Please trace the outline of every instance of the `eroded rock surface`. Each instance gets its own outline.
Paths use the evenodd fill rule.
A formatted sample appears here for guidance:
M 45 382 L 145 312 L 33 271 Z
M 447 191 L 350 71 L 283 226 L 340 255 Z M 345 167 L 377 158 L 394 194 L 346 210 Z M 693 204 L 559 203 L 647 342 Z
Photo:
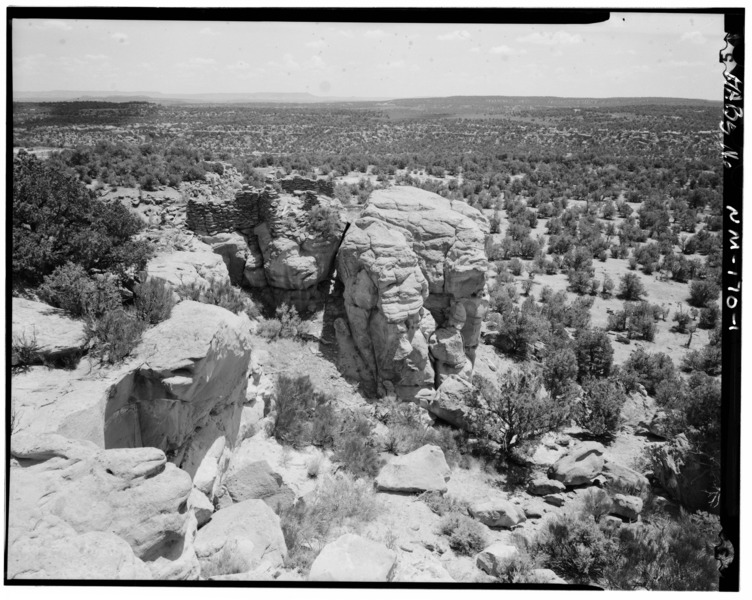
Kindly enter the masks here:
M 21 577 L 50 577 L 62 574 L 69 578 L 74 571 L 88 578 L 119 577 L 194 578 L 198 575 L 198 565 L 192 545 L 196 522 L 187 505 L 192 486 L 189 475 L 168 462 L 162 451 L 152 448 L 102 450 L 92 443 L 68 439 L 58 435 L 39 435 L 19 433 L 12 437 L 9 501 L 9 562 L 11 573 Z M 92 564 L 63 565 L 53 554 L 54 549 L 69 552 L 82 560 L 96 555 Z M 93 571 L 95 564 L 102 568 L 99 575 Z M 106 535 L 91 536 L 92 531 Z M 128 546 L 133 556 L 124 550 Z
M 488 264 L 484 249 L 488 223 L 481 213 L 461 202 L 450 201 L 435 194 L 411 187 L 394 187 L 374 192 L 360 218 L 348 230 L 338 256 L 338 272 L 345 285 L 345 305 L 351 332 L 358 350 L 366 364 L 373 365 L 373 375 L 380 383 L 390 382 L 402 398 L 412 399 L 420 389 L 438 386 L 448 375 L 457 374 L 469 379 L 480 334 L 480 326 L 488 307 L 486 284 Z
M 12 301 L 12 336 L 14 344 L 18 342 L 24 344 L 35 344 L 37 353 L 40 360 L 46 359 L 54 361 L 75 356 L 82 352 L 86 344 L 85 323 L 70 318 L 61 310 L 40 302 L 14 297 Z
M 570 450 L 551 467 L 548 474 L 550 478 L 560 481 L 567 487 L 591 483 L 602 471 L 604 464 L 604 448 L 599 442 L 582 442 Z
M 326 545 L 314 561 L 311 567 L 308 581 L 367 582 L 386 582 L 391 580 L 397 558 L 395 553 L 382 544 L 362 537 L 355 534 L 346 534 Z
M 381 470 L 376 478 L 376 485 L 379 490 L 407 493 L 418 493 L 427 491 L 446 492 L 447 488 L 446 482 L 449 480 L 451 471 L 440 448 L 432 445 L 426 445 L 408 454 L 392 458 Z

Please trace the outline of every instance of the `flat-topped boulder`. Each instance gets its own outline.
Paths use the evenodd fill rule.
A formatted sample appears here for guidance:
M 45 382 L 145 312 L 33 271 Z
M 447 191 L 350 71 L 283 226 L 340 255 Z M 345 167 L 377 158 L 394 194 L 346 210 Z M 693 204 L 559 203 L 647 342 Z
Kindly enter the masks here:
M 221 255 L 214 253 L 207 244 L 203 251 L 171 251 L 159 253 L 149 260 L 145 268 L 147 277 L 165 281 L 175 289 L 183 285 L 188 286 L 196 286 L 202 289 L 207 289 L 214 282 L 224 285 L 230 284 L 230 277 L 228 269 Z
M 595 478 L 602 472 L 604 464 L 604 447 L 599 442 L 581 442 L 556 461 L 549 470 L 549 478 L 562 482 L 566 486 L 574 486 L 592 483 Z
M 58 435 L 36 435 L 21 432 L 11 437 L 11 466 L 9 496 L 9 558 L 21 574 L 25 571 L 19 557 L 27 556 L 31 548 L 47 546 L 46 552 L 35 559 L 39 576 L 55 572 L 61 566 L 46 553 L 53 547 L 66 548 L 81 556 L 94 553 L 91 543 L 101 543 L 99 560 L 111 564 L 101 572 L 121 576 L 146 574 L 140 562 L 130 557 L 118 540 L 79 536 L 92 532 L 106 533 L 122 540 L 155 578 L 189 578 L 198 576 L 198 566 L 192 544 L 196 523 L 186 504 L 192 488 L 190 476 L 167 461 L 163 452 L 155 448 L 101 450 L 92 443 L 68 439 Z M 81 572 L 86 573 L 86 567 L 79 567 Z
M 476 565 L 491 576 L 501 576 L 504 566 L 520 554 L 516 547 L 505 542 L 500 541 L 492 544 L 479 553 L 476 557 Z
M 469 506 L 468 511 L 472 517 L 489 527 L 495 527 L 512 528 L 526 521 L 526 516 L 522 508 L 514 504 L 506 498 L 500 497 L 496 497 L 474 502 Z
M 391 580 L 397 559 L 397 554 L 382 544 L 354 534 L 345 534 L 325 546 L 312 564 L 309 575 L 309 581 L 326 582 L 387 582 Z
M 74 357 L 82 352 L 86 344 L 85 322 L 69 318 L 63 311 L 43 303 L 21 298 L 13 297 L 12 302 L 12 338 L 14 344 L 18 343 L 34 346 L 39 362 L 46 360 L 56 361 L 70 357 Z M 19 359 L 14 355 L 14 363 Z
M 447 491 L 447 481 L 449 480 L 451 471 L 440 448 L 432 445 L 426 445 L 408 454 L 392 458 L 381 470 L 376 478 L 376 486 L 378 490 L 407 493 L 419 493 L 429 491 L 443 493 Z

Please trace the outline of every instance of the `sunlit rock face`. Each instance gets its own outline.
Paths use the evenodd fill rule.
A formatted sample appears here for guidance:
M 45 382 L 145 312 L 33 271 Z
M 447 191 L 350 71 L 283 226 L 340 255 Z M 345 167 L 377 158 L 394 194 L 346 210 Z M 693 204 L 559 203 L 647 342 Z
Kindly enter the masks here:
M 411 187 L 395 187 L 374 192 L 360 218 L 348 230 L 338 256 L 338 273 L 345 285 L 345 305 L 351 332 L 358 351 L 366 364 L 373 365 L 373 376 L 388 391 L 392 386 L 400 397 L 413 398 L 420 389 L 437 387 L 449 375 L 471 376 L 475 349 L 479 343 L 480 325 L 488 307 L 486 288 L 488 264 L 484 249 L 488 223 L 481 213 L 462 202 L 453 202 L 435 194 Z

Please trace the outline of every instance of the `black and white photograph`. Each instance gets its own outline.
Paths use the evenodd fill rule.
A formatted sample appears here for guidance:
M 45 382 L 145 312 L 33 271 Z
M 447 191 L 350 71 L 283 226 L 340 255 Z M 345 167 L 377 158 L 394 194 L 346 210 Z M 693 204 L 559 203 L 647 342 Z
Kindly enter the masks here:
M 651 591 L 739 591 L 741 313 L 744 9 L 340 8 L 146 8 L 7 7 L 5 586 L 56 586 L 80 583 L 228 587 L 351 587 Z

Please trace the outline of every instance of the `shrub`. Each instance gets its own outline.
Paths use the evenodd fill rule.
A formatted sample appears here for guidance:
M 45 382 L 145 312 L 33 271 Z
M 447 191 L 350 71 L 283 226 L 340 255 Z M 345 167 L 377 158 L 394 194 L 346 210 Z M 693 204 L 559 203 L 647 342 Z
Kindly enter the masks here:
M 500 443 L 505 450 L 509 450 L 527 440 L 560 427 L 569 416 L 569 405 L 560 398 L 552 398 L 543 388 L 540 377 L 532 370 L 526 367 L 505 372 L 498 371 L 496 385 L 482 384 L 480 388 L 481 403 L 478 398 L 472 426 L 479 436 Z
M 455 513 L 447 515 L 441 519 L 439 525 L 440 533 L 448 537 L 449 546 L 459 554 L 471 556 L 479 552 L 485 548 L 487 544 L 487 535 L 484 526 L 471 518 L 467 516 Z
M 617 549 L 616 543 L 590 518 L 585 518 L 573 515 L 565 514 L 547 522 L 545 526 L 534 542 L 534 553 L 542 555 L 542 565 L 553 570 L 568 581 L 581 584 L 587 584 L 600 579 L 608 572 Z
M 284 303 L 276 309 L 276 315 L 280 322 L 280 328 L 279 337 L 294 339 L 302 332 L 302 322 L 295 307 Z
M 342 420 L 339 433 L 334 442 L 334 452 L 333 459 L 341 463 L 346 470 L 356 476 L 375 476 L 383 464 L 378 452 L 371 443 L 372 431 L 372 426 L 370 422 L 365 416 L 358 414 Z
M 673 320 L 677 323 L 676 327 L 676 331 L 680 333 L 687 333 L 687 327 L 692 320 L 691 314 L 687 313 L 680 309 L 679 311 L 674 314 Z
M 339 211 L 335 208 L 321 205 L 317 205 L 312 208 L 308 214 L 308 218 L 309 228 L 323 237 L 328 238 L 337 237 L 342 233 L 343 229 Z
M 639 276 L 633 273 L 626 273 L 621 279 L 620 283 L 619 294 L 623 299 L 631 301 L 639 301 L 646 292 Z
M 195 280 L 187 284 L 183 282 L 175 291 L 181 298 L 219 306 L 237 314 L 245 313 L 252 319 L 260 318 L 260 312 L 253 302 L 240 289 L 235 287 L 226 279 L 212 279 L 206 284 L 201 280 Z
M 675 368 L 672 360 L 667 354 L 661 353 L 650 354 L 641 348 L 639 348 L 630 354 L 630 356 L 623 366 L 623 371 L 634 375 L 638 383 L 642 384 L 650 395 L 654 395 L 658 385 L 661 381 L 668 381 L 675 380 L 677 376 Z
M 703 329 L 713 329 L 720 320 L 720 310 L 716 302 L 711 302 L 706 307 L 701 309 L 698 326 Z
M 583 396 L 575 412 L 575 417 L 577 424 L 587 429 L 594 435 L 600 437 L 614 434 L 620 422 L 620 415 L 622 407 L 626 399 L 622 386 L 613 379 L 591 379 L 583 382 Z
M 14 370 L 22 371 L 27 370 L 30 365 L 38 363 L 40 360 L 39 352 L 40 348 L 36 336 L 36 331 L 34 330 L 31 335 L 27 335 L 25 332 L 20 335 L 13 335 L 11 348 L 12 350 L 12 365 Z
M 514 257 L 509 262 L 508 266 L 509 270 L 513 275 L 518 276 L 522 275 L 523 267 L 523 263 L 518 258 Z
M 29 154 L 13 160 L 13 231 L 12 268 L 13 282 L 35 285 L 56 269 L 70 262 L 80 264 L 86 272 L 95 269 L 113 272 L 120 276 L 130 269 L 142 269 L 149 255 L 150 249 L 146 242 L 133 240 L 133 236 L 143 227 L 139 219 L 119 202 L 102 203 L 76 176 L 65 171 L 59 162 L 38 160 Z
M 451 513 L 465 513 L 467 509 L 467 503 L 456 499 L 448 495 L 433 491 L 429 492 L 425 492 L 419 495 L 418 499 L 422 501 L 436 514 L 442 517 Z
M 654 307 L 643 301 L 639 303 L 630 305 L 624 304 L 628 318 L 628 325 L 630 336 L 640 338 L 650 342 L 654 340 L 657 327 L 655 322 L 656 318 L 656 313 L 653 309 Z M 661 307 L 657 307 L 659 311 Z
M 578 377 L 580 381 L 592 377 L 607 377 L 611 372 L 613 360 L 613 349 L 609 338 L 605 331 L 598 329 L 581 329 L 575 333 L 575 350 L 578 366 Z
M 277 412 L 274 431 L 274 436 L 280 441 L 294 446 L 305 445 L 309 439 L 308 423 L 309 413 L 314 407 L 321 396 L 315 389 L 308 375 L 291 375 L 280 373 L 277 379 L 275 387 L 275 406 Z
M 39 287 L 39 295 L 43 300 L 68 312 L 75 317 L 99 317 L 108 311 L 115 310 L 121 306 L 122 302 L 118 287 L 110 277 L 93 278 L 89 276 L 81 265 L 68 263 L 58 268 L 44 279 L 44 283 Z
M 171 287 L 167 282 L 154 278 L 149 278 L 147 281 L 137 287 L 135 291 L 135 307 L 138 317 L 143 321 L 152 325 L 159 323 L 169 318 L 174 304 L 173 292 Z
M 690 285 L 689 294 L 689 301 L 690 305 L 699 308 L 706 308 L 711 302 L 715 301 L 720 293 L 720 289 L 714 282 L 706 280 L 695 280 Z
M 542 378 L 543 384 L 550 393 L 552 397 L 563 397 L 570 391 L 578 373 L 577 358 L 573 349 L 567 345 L 561 348 L 553 348 L 547 355 L 544 360 Z
M 340 472 L 334 475 L 323 478 L 313 493 L 306 497 L 306 503 L 300 502 L 279 512 L 280 523 L 288 551 L 285 565 L 289 568 L 295 568 L 306 571 L 327 541 L 329 533 L 346 526 L 358 530 L 362 524 L 372 522 L 380 510 L 373 486 L 365 481 L 355 479 L 349 474 Z
M 263 319 L 259 321 L 256 332 L 261 336 L 270 339 L 276 339 L 280 334 L 282 329 L 282 325 L 279 319 Z
M 133 351 L 140 341 L 142 334 L 146 327 L 145 323 L 137 318 L 133 312 L 120 308 L 105 313 L 100 319 L 87 321 L 87 336 L 91 344 L 90 354 L 98 358 L 103 362 L 115 364 L 123 360 Z

